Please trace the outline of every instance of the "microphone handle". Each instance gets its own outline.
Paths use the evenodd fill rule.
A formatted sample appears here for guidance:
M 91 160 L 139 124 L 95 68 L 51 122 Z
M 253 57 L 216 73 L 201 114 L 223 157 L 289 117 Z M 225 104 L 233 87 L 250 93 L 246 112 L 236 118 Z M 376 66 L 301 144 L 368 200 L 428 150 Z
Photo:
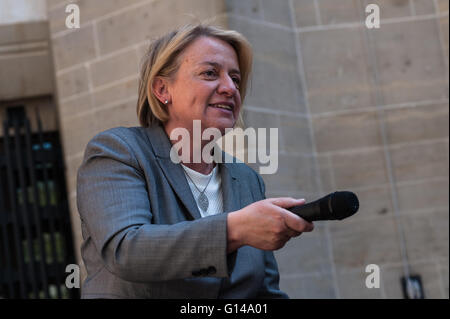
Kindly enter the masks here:
M 331 194 L 313 202 L 302 205 L 296 206 L 287 209 L 288 210 L 304 219 L 309 222 L 316 221 L 333 219 L 328 212 L 329 212 L 330 208 Z

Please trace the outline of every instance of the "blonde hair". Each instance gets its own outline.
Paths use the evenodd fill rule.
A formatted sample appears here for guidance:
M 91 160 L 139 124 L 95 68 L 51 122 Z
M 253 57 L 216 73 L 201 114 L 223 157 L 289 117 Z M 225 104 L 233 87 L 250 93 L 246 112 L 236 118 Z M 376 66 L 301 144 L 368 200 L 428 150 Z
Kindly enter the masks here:
M 202 36 L 214 37 L 224 41 L 232 46 L 236 52 L 241 75 L 241 79 L 239 89 L 243 103 L 246 92 L 248 79 L 251 72 L 253 54 L 250 43 L 240 33 L 230 30 L 226 30 L 216 26 L 200 24 L 194 25 L 186 25 L 180 28 L 158 38 L 151 43 L 143 59 L 141 67 L 139 83 L 139 93 L 137 105 L 137 115 L 141 126 L 145 127 L 166 122 L 169 118 L 169 114 L 165 105 L 157 99 L 152 90 L 152 84 L 156 77 L 160 77 L 173 79 L 180 65 L 179 57 L 186 47 L 196 39 Z M 237 121 L 239 126 L 243 126 L 242 113 L 242 107 Z

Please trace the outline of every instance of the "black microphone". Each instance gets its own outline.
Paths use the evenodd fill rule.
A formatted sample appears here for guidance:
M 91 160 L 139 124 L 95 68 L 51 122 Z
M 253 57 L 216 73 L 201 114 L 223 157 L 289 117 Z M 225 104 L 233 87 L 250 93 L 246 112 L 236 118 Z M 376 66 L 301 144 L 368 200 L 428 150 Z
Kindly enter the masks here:
M 287 209 L 290 211 L 308 221 L 308 222 L 320 220 L 341 220 L 350 216 L 351 216 L 357 212 L 359 208 L 359 202 L 357 197 L 353 192 L 347 191 L 339 191 L 327 195 L 313 202 L 298 206 L 294 206 Z

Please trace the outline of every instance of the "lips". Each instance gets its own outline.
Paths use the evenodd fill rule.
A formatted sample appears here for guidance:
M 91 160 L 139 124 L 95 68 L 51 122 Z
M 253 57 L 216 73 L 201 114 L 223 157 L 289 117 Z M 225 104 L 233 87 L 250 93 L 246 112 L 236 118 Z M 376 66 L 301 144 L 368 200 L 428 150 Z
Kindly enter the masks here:
M 232 103 L 226 102 L 218 102 L 220 103 L 209 104 L 209 106 L 213 107 L 227 110 L 232 111 L 234 109 L 234 105 Z

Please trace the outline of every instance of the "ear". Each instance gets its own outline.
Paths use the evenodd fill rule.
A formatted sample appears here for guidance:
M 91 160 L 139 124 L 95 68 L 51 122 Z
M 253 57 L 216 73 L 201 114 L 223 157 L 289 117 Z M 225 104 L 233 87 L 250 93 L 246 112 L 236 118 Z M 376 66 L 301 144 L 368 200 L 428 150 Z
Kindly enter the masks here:
M 168 87 L 168 81 L 165 79 L 161 77 L 156 77 L 151 85 L 151 89 L 153 93 L 159 101 L 163 103 L 163 105 L 166 100 L 170 100 L 170 97 Z

